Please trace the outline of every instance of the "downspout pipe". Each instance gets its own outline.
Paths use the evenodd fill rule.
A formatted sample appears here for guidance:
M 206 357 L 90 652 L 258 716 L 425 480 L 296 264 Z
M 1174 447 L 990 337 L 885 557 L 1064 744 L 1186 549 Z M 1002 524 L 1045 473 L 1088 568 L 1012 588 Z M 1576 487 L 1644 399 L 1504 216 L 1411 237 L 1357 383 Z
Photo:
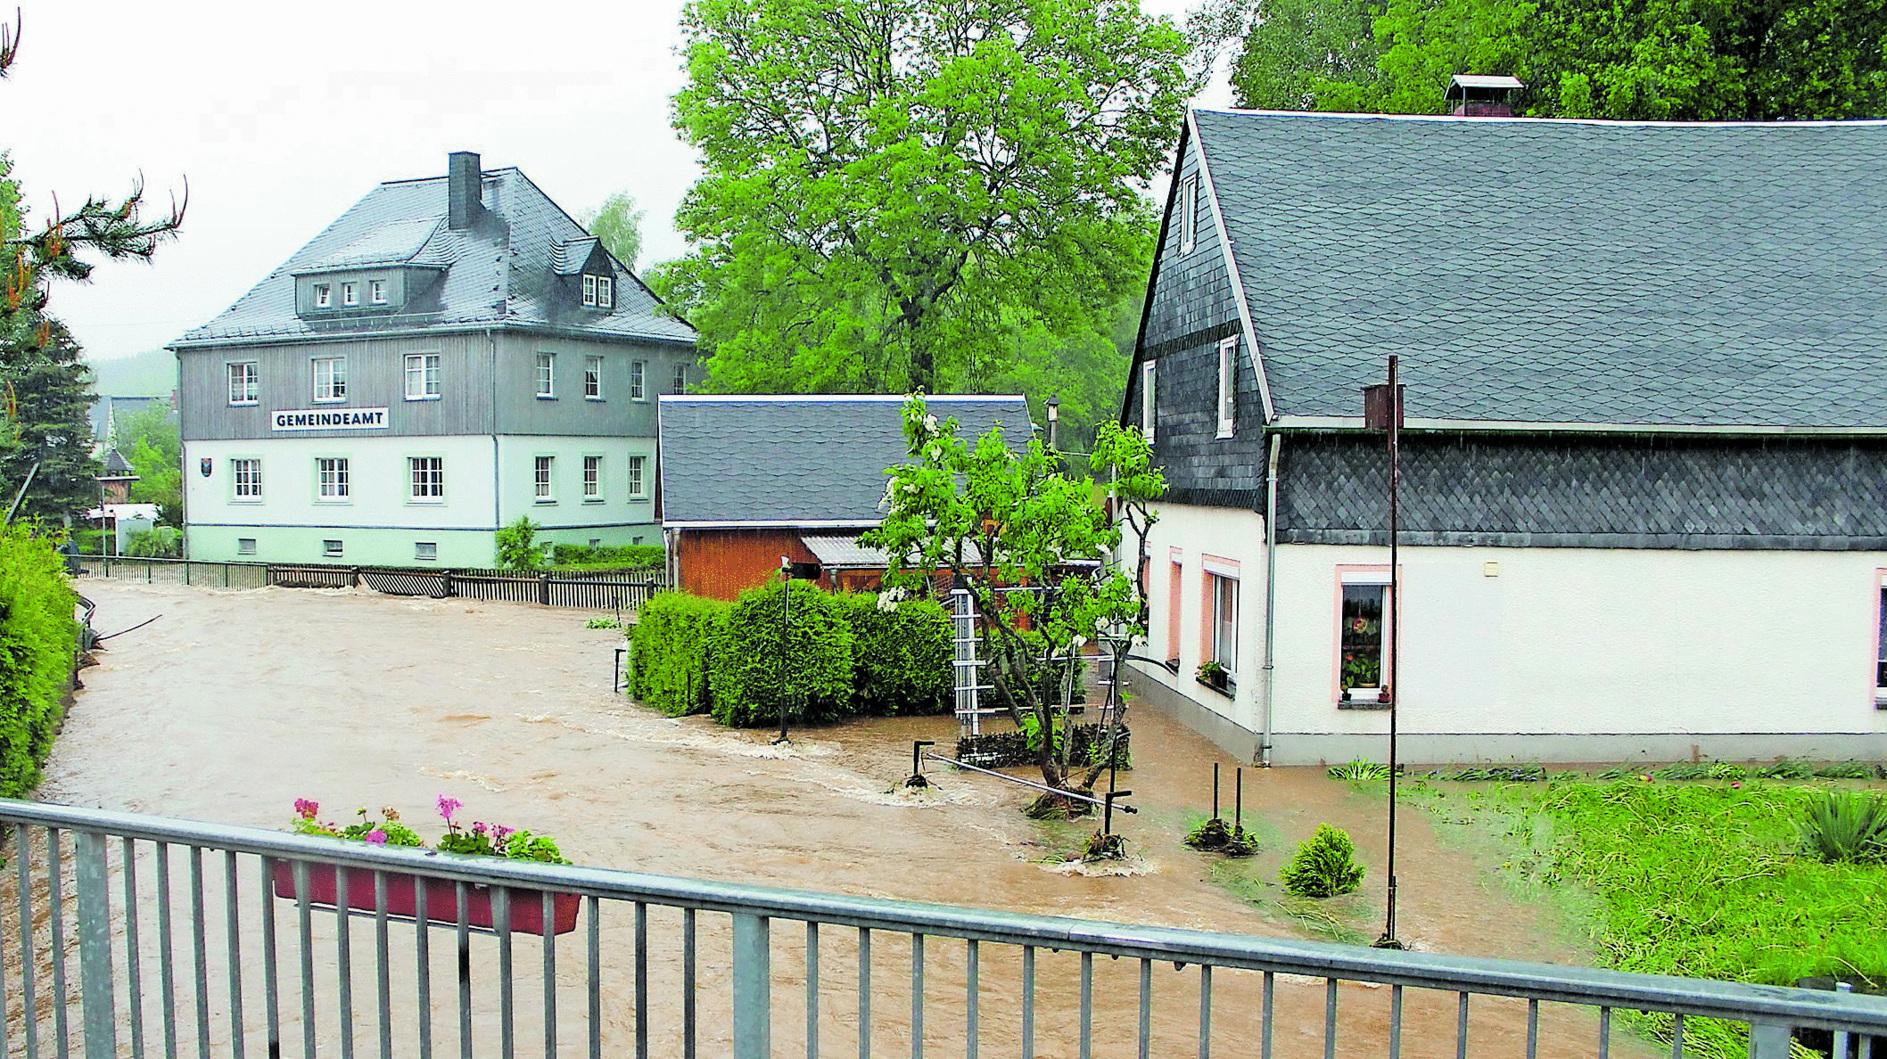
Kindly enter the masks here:
M 1260 745 L 1256 757 L 1260 767 L 1270 767 L 1273 736 L 1275 685 L 1276 541 L 1277 487 L 1282 435 L 1273 430 L 1269 435 L 1264 524 L 1265 536 L 1265 612 L 1263 628 L 1263 695 Z

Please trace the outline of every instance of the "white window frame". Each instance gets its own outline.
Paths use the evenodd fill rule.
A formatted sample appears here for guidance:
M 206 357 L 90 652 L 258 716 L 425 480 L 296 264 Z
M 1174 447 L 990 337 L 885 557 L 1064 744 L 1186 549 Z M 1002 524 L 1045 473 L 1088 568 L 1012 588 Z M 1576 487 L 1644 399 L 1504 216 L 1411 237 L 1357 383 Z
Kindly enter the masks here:
M 1238 337 L 1232 336 L 1221 340 L 1218 346 L 1218 378 L 1217 437 L 1222 439 L 1234 436 L 1236 423 L 1236 377 Z
M 604 362 L 604 357 L 600 355 L 586 355 L 584 370 L 584 395 L 587 400 L 604 400 L 602 385 Z
M 372 305 L 387 305 L 386 279 L 369 279 L 369 300 Z
M 582 278 L 582 304 L 587 307 L 593 307 L 597 306 L 598 288 L 598 277 L 585 273 Z
M 437 400 L 441 397 L 440 382 L 441 353 L 418 353 L 404 355 L 404 396 L 407 401 Z M 415 385 L 416 379 L 418 383 L 417 391 Z
M 346 503 L 351 501 L 350 462 L 348 457 L 329 456 L 315 458 L 316 501 L 320 503 Z
M 263 498 L 262 462 L 260 457 L 235 457 L 230 460 L 232 480 L 232 503 L 260 503 Z M 246 477 L 244 473 L 245 468 L 250 472 Z
M 228 405 L 233 406 L 247 406 L 257 404 L 259 399 L 259 363 L 254 360 L 226 362 L 226 378 L 228 390 Z
M 1209 563 L 1206 569 L 1209 641 L 1205 646 L 1209 659 L 1218 663 L 1228 675 L 1236 676 L 1240 594 L 1240 584 L 1237 576 L 1212 567 Z
M 1141 367 L 1141 383 L 1140 390 L 1142 431 L 1149 445 L 1153 445 L 1155 438 L 1155 423 L 1157 408 L 1156 398 L 1157 374 L 1157 361 L 1149 360 L 1144 362 Z
M 613 278 L 605 276 L 596 277 L 596 304 L 598 308 L 607 309 L 613 308 Z
M 444 504 L 444 460 L 442 456 L 422 455 L 407 457 L 408 502 L 418 504 Z M 422 470 L 431 489 L 425 492 L 421 492 Z M 422 461 L 431 465 L 422 468 Z
M 414 561 L 438 561 L 437 542 L 425 541 L 414 541 Z
M 581 490 L 583 503 L 601 503 L 604 499 L 604 460 L 601 455 L 587 454 L 582 457 L 581 466 Z
M 645 401 L 647 397 L 646 375 L 647 361 L 639 359 L 631 360 L 630 371 L 630 398 L 635 401 Z
M 332 283 L 318 282 L 312 284 L 313 298 L 314 307 L 318 309 L 326 309 L 332 307 Z
M 1179 250 L 1183 254 L 1190 253 L 1196 248 L 1198 240 L 1198 228 L 1197 219 L 1200 188 L 1198 174 L 1190 174 L 1182 178 L 1179 208 L 1180 212 Z
M 317 403 L 336 403 L 347 401 L 347 358 L 343 356 L 311 357 L 313 380 L 313 400 Z M 326 383 L 327 396 L 323 395 L 324 382 L 323 377 L 324 366 L 327 374 Z
M 342 293 L 342 307 L 353 307 L 359 305 L 358 281 L 345 281 L 341 283 Z
M 555 354 L 547 352 L 540 351 L 535 354 L 534 364 L 536 396 L 540 399 L 555 399 Z
M 533 503 L 544 504 L 552 504 L 556 502 L 555 493 L 555 455 L 535 455 L 533 459 Z
M 323 557 L 330 558 L 338 558 L 344 555 L 344 541 L 339 539 L 323 539 Z
M 678 362 L 674 365 L 673 380 L 673 392 L 677 394 L 685 394 L 687 387 L 687 362 Z
M 647 457 L 642 454 L 631 454 L 628 458 L 628 494 L 630 499 L 635 500 L 648 499 L 646 467 Z

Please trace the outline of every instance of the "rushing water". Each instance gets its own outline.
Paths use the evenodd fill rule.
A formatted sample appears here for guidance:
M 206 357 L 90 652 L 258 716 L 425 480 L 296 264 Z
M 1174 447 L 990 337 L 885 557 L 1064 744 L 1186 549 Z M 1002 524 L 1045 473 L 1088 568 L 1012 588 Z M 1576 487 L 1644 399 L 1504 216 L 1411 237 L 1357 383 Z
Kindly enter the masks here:
M 584 629 L 582 614 L 518 605 L 289 589 L 230 591 L 92 582 L 102 631 L 160 619 L 107 645 L 70 713 L 38 796 L 51 801 L 229 823 L 284 827 L 298 796 L 320 801 L 324 817 L 344 821 L 356 806 L 394 806 L 427 833 L 438 793 L 463 799 L 463 815 L 555 834 L 571 859 L 589 865 L 886 897 L 1247 933 L 1301 937 L 1304 928 L 1275 907 L 1244 902 L 1207 878 L 1213 863 L 1178 844 L 1190 813 L 1207 807 L 1212 762 L 1225 764 L 1228 816 L 1231 761 L 1188 730 L 1144 707 L 1133 716 L 1135 768 L 1122 779 L 1142 813 L 1118 818 L 1136 853 L 1135 871 L 1099 876 L 1052 869 L 1070 832 L 1052 833 L 1017 812 L 1030 792 L 931 765 L 938 788 L 922 796 L 898 790 L 916 738 L 950 741 L 951 718 L 882 719 L 802 732 L 788 748 L 696 719 L 668 720 L 610 693 L 613 631 Z M 1423 949 L 1577 961 L 1542 922 L 1481 879 L 1466 853 L 1439 847 L 1418 811 L 1406 811 L 1401 851 L 1403 935 Z M 1246 772 L 1246 819 L 1286 847 L 1326 819 L 1351 829 L 1372 871 L 1363 903 L 1381 907 L 1380 801 L 1307 769 Z M 821 937 L 822 1052 L 856 1055 L 856 947 L 848 931 Z M 926 1039 L 937 1055 L 960 1053 L 966 964 L 963 945 L 936 940 L 927 948 Z M 883 1055 L 909 1051 L 909 938 L 882 938 L 874 945 L 873 1041 Z M 650 1035 L 671 1042 L 681 1019 L 678 912 L 650 910 Z M 1076 957 L 1043 953 L 1038 970 L 1037 1055 L 1074 1054 Z M 633 1039 L 628 910 L 605 910 L 604 1054 L 621 1054 Z M 1139 967 L 1096 961 L 1096 1055 L 1132 1054 Z M 983 1045 L 992 1056 L 1017 1052 L 1016 953 L 985 947 L 981 962 Z M 1165 966 L 1154 977 L 1154 1054 L 1190 1053 L 1198 1016 L 1198 975 Z M 702 919 L 699 994 L 704 1056 L 725 1051 L 728 997 L 726 919 Z M 209 919 L 209 1039 L 220 1054 L 230 1045 L 222 857 L 211 853 L 203 871 Z M 776 1051 L 803 1055 L 803 941 L 783 924 L 774 941 Z M 1277 992 L 1278 1055 L 1323 1054 L 1323 983 L 1286 980 Z M 1214 981 L 1214 1035 L 1222 1054 L 1253 1053 L 1259 1006 L 1254 975 Z M 1343 985 L 1339 1055 L 1385 1055 L 1387 989 Z M 1411 997 L 1402 1037 L 1406 1055 L 1454 1055 L 1455 997 Z M 1486 999 L 1472 1013 L 1471 1054 L 1520 1054 L 1525 1044 L 1525 1005 Z M 357 1048 L 375 1055 L 371 922 L 353 927 Z M 569 1019 L 561 1050 L 582 1053 L 583 962 L 576 934 L 558 965 L 559 1010 Z M 433 946 L 436 1045 L 442 1055 L 457 1049 L 450 937 L 442 931 Z M 414 960 L 409 929 L 394 937 L 396 1054 L 412 1054 Z M 1582 1012 L 1548 1010 L 1542 1024 L 1543 1054 L 1592 1054 L 1592 1017 Z M 334 1040 L 334 922 L 316 916 L 318 1037 Z M 22 1020 L 12 871 L 0 883 L 9 1029 Z M 522 940 L 518 1039 L 536 1052 L 541 989 L 532 939 Z M 255 959 L 264 897 L 249 868 L 238 879 L 242 960 Z M 186 923 L 180 926 L 177 1034 L 188 1052 L 196 1033 Z M 495 999 L 487 988 L 473 996 L 480 1050 L 490 1047 Z M 294 969 L 293 917 L 286 903 L 278 917 L 284 974 Z M 188 869 L 180 851 L 171 864 L 173 902 L 183 917 Z M 42 1021 L 52 1016 L 44 932 L 37 961 Z M 284 995 L 284 1038 L 297 1053 L 299 999 Z M 261 1004 L 249 994 L 244 1021 L 255 1053 Z M 147 853 L 139 866 L 141 892 L 153 901 L 156 873 Z M 156 999 L 145 1000 L 146 1032 L 159 1039 Z M 1271 847 L 1258 860 L 1271 878 L 1285 850 Z M 147 925 L 139 944 L 153 968 L 157 942 Z M 44 850 L 35 855 L 36 887 L 44 888 Z

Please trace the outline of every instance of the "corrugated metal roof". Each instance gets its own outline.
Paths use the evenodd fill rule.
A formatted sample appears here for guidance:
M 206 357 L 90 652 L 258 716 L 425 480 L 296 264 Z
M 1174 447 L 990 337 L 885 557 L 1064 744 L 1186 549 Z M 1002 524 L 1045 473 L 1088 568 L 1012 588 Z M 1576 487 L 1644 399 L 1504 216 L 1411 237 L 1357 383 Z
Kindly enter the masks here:
M 1383 117 L 1196 110 L 1194 118 L 1277 412 L 1285 416 L 1359 416 L 1361 386 L 1381 379 L 1385 354 L 1400 353 L 1410 417 L 1475 421 L 1765 427 L 1887 427 L 1887 375 L 1879 367 L 1887 320 L 1887 123 L 1692 124 Z
M 690 325 L 671 315 L 633 273 L 612 260 L 616 278 L 612 310 L 586 309 L 559 294 L 560 279 L 552 263 L 553 248 L 593 238 L 516 168 L 506 168 L 483 173 L 485 216 L 467 230 L 448 227 L 446 177 L 388 182 L 377 186 L 215 319 L 186 333 L 173 347 L 245 341 L 344 335 L 351 329 L 375 332 L 486 325 L 693 344 L 696 335 Z M 294 274 L 322 269 L 388 263 L 442 268 L 442 276 L 412 293 L 400 313 L 366 315 L 350 321 L 323 319 L 313 326 L 296 313 Z
M 831 528 L 874 525 L 881 519 L 887 469 L 905 461 L 908 455 L 900 413 L 904 397 L 868 395 L 758 395 L 740 396 L 666 395 L 660 398 L 659 423 L 664 519 L 666 524 L 789 525 Z M 941 396 L 927 396 L 928 405 L 941 418 L 956 417 L 961 435 L 977 436 L 998 425 L 1012 438 L 1026 437 L 1032 429 L 1025 399 L 1020 396 Z

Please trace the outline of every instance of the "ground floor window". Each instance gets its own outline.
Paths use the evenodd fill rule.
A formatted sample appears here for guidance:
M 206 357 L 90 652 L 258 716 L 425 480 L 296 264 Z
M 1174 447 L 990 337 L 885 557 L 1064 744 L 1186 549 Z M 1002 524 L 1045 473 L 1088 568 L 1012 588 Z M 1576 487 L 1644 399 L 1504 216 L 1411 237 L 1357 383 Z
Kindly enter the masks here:
M 536 456 L 534 460 L 534 498 L 539 502 L 550 502 L 554 500 L 553 485 L 554 456 Z
M 437 542 L 416 542 L 414 556 L 416 560 L 428 561 L 437 560 Z
M 409 457 L 410 499 L 416 501 L 438 501 L 443 499 L 443 457 Z
M 1239 582 L 1237 578 L 1209 572 L 1207 578 L 1211 609 L 1210 634 L 1210 658 L 1219 664 L 1227 674 L 1236 674 L 1236 658 Z
M 1387 682 L 1385 675 L 1389 590 L 1386 580 L 1346 580 L 1342 583 L 1338 648 L 1338 666 L 1340 698 L 1346 701 L 1380 701 Z
M 646 457 L 642 455 L 631 455 L 628 459 L 628 493 L 631 498 L 638 499 L 646 497 L 645 467 Z
M 237 545 L 237 554 L 242 555 L 255 555 L 257 551 L 257 542 L 255 538 L 238 538 Z
M 318 497 L 322 500 L 346 500 L 349 495 L 349 461 L 345 458 L 317 458 L 318 484 Z
M 584 456 L 582 462 L 582 484 L 583 496 L 586 501 L 598 501 L 602 500 L 602 456 Z
M 343 544 L 341 540 L 333 539 L 328 539 L 323 541 L 323 555 L 326 557 L 339 557 L 343 555 Z
M 1877 654 L 1876 679 L 1877 701 L 1887 703 L 1887 572 L 1882 572 L 1879 590 L 1879 612 L 1877 618 L 1877 633 L 1879 642 Z
M 1177 668 L 1181 658 L 1181 622 L 1183 579 L 1183 564 L 1176 555 L 1170 563 L 1167 606 L 1168 610 L 1166 628 L 1167 643 L 1166 648 L 1166 657 L 1170 665 Z
M 260 460 L 256 458 L 236 458 L 231 461 L 234 485 L 234 498 L 238 500 L 260 500 L 262 495 L 262 483 L 260 465 Z

